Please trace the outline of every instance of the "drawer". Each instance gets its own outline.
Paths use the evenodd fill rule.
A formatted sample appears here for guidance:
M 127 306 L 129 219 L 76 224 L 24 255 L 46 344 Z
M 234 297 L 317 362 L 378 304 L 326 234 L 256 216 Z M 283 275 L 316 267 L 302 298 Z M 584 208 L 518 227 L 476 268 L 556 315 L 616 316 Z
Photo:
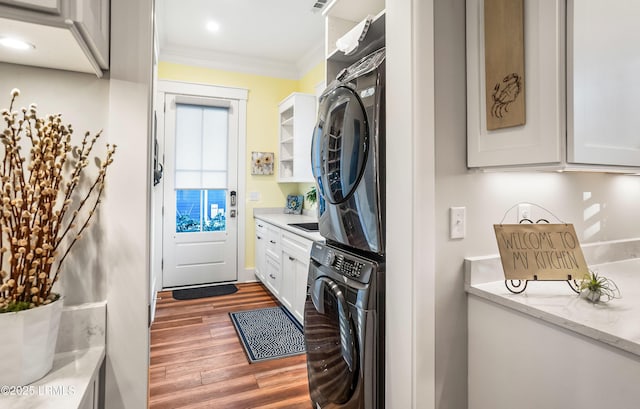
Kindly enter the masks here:
M 280 265 L 279 260 L 277 260 L 269 253 L 267 253 L 266 258 L 265 284 L 274 295 L 278 296 L 280 290 L 281 282 L 281 278 Z
M 281 239 L 282 250 L 292 255 L 301 260 L 307 259 L 308 260 L 310 256 L 310 253 L 313 242 L 309 240 L 298 235 L 287 232 L 283 232 Z
M 266 252 L 272 256 L 279 263 L 281 255 L 281 231 L 279 228 L 266 224 Z
M 255 222 L 255 228 L 256 234 L 258 234 L 262 236 L 266 236 L 267 232 L 267 223 L 261 220 L 256 219 Z

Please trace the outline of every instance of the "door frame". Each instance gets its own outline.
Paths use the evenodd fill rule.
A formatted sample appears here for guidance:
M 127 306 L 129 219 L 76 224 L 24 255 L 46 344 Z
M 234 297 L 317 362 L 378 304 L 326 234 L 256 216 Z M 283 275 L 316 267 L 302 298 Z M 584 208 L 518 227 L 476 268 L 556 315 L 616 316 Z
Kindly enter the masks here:
M 165 153 L 164 129 L 165 113 L 164 104 L 166 94 L 175 94 L 196 97 L 238 100 L 237 178 L 237 267 L 238 273 L 236 282 L 240 281 L 246 268 L 245 263 L 246 240 L 245 236 L 246 220 L 245 212 L 246 208 L 246 155 L 247 107 L 248 89 L 163 80 L 159 80 L 157 84 L 156 93 L 158 105 L 157 110 L 159 157 L 164 159 Z M 154 261 L 151 271 L 151 280 L 156 283 L 156 290 L 160 292 L 163 279 L 162 258 L 162 246 L 164 238 L 164 230 L 155 231 L 153 240 L 160 244 L 152 246 L 157 252 L 159 248 L 161 254 L 152 257 Z M 163 218 L 162 210 L 163 202 L 155 204 L 159 207 L 154 213 L 156 217 Z M 164 193 L 166 179 L 163 176 L 161 186 Z M 182 288 L 197 287 L 202 285 L 180 287 Z

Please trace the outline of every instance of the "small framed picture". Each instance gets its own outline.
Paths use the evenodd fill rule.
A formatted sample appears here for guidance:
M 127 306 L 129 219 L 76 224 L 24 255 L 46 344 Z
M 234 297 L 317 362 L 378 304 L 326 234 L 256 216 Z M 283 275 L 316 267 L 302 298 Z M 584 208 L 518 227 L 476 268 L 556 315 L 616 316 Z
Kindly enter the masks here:
M 292 214 L 298 214 L 298 215 L 302 213 L 303 199 L 303 195 L 287 195 L 287 201 L 286 206 L 283 213 Z
M 252 166 L 251 175 L 274 175 L 274 152 L 252 152 L 251 161 L 252 159 Z

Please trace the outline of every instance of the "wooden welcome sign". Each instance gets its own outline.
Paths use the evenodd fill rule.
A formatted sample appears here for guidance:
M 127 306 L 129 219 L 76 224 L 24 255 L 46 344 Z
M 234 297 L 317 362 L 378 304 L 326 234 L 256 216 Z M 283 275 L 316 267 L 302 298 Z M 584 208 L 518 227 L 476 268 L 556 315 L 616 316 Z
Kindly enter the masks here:
M 573 225 L 569 224 L 500 224 L 494 226 L 498 246 L 506 280 L 579 280 L 588 273 L 588 268 Z

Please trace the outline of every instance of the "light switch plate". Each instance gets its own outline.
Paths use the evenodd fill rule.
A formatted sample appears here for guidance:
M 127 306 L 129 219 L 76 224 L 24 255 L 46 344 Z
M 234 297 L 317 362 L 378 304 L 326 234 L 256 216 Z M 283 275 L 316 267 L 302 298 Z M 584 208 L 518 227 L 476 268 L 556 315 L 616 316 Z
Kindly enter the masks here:
M 531 205 L 527 203 L 522 203 L 518 205 L 518 224 L 522 219 L 527 219 L 531 220 L 532 219 L 531 210 Z
M 450 207 L 450 239 L 464 239 L 466 232 L 466 207 Z
M 254 192 L 250 192 L 249 196 L 249 200 L 252 201 L 259 201 L 260 199 L 260 192 L 258 192 L 252 191 Z

